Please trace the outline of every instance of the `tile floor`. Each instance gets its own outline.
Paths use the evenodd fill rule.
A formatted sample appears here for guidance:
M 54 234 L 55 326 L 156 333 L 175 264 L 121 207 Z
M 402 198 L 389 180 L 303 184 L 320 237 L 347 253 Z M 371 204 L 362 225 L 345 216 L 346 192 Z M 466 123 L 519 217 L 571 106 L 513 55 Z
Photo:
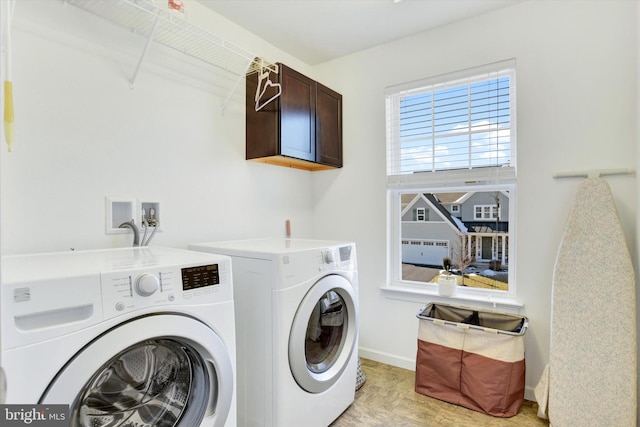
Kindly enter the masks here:
M 548 422 L 537 417 L 537 402 L 525 401 L 520 411 L 516 416 L 509 418 L 493 417 L 419 394 L 414 391 L 414 372 L 362 358 L 361 363 L 367 379 L 365 383 L 356 393 L 355 402 L 329 427 L 470 427 L 502 427 L 549 426 Z

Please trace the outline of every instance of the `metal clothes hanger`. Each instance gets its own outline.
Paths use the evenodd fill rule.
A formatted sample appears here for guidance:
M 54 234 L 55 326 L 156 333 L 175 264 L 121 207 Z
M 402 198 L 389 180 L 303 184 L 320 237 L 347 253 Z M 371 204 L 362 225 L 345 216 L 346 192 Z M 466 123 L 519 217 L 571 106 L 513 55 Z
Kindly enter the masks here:
M 281 83 L 274 83 L 270 78 L 271 70 L 264 67 L 263 61 L 261 60 L 260 70 L 258 73 L 258 84 L 256 89 L 255 100 L 255 111 L 259 111 L 272 101 L 281 95 L 282 91 Z M 278 89 L 276 94 L 270 98 L 266 100 L 261 99 L 270 87 L 275 87 Z M 277 68 L 276 71 L 277 74 Z

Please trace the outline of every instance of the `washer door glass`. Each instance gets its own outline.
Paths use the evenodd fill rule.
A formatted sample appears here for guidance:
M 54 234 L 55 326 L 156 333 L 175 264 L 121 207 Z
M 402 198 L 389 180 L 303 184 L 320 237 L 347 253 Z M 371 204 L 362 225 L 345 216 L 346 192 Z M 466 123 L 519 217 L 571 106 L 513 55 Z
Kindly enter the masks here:
M 68 362 L 51 382 L 40 399 L 39 404 L 53 403 L 70 405 L 70 427 L 198 427 L 203 426 L 224 427 L 231 410 L 234 397 L 234 371 L 230 351 L 220 337 L 205 324 L 187 316 L 168 314 L 160 314 L 136 318 L 109 330 L 92 340 Z
M 289 339 L 289 360 L 292 374 L 300 387 L 311 393 L 320 393 L 328 389 L 340 378 L 348 364 L 354 351 L 357 334 L 357 299 L 354 288 L 348 280 L 339 275 L 330 275 L 324 277 L 314 284 L 304 297 L 295 315 Z
M 202 418 L 207 406 L 206 392 L 209 388 L 209 381 L 203 359 L 190 346 L 168 339 L 158 339 L 139 343 L 124 350 L 102 366 L 80 392 L 78 401 L 74 403 L 71 415 L 72 425 L 85 427 L 130 426 L 176 426 L 181 419 L 188 425 L 190 424 L 182 417 L 198 420 Z

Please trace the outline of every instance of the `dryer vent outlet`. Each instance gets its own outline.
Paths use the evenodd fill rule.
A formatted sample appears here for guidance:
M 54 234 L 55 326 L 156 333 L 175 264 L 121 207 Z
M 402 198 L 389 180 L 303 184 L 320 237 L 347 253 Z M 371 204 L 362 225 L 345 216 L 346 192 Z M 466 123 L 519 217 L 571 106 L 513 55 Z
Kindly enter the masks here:
M 107 197 L 105 200 L 105 234 L 121 234 L 130 233 L 131 229 L 119 228 L 120 224 L 130 221 L 135 218 L 135 200 L 132 200 L 124 198 L 117 198 Z

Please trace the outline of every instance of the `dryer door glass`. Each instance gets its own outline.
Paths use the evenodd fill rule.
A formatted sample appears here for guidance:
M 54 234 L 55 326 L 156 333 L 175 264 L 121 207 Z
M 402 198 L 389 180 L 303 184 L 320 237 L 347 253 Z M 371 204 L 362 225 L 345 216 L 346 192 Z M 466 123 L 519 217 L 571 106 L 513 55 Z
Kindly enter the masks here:
M 312 372 L 316 373 L 320 373 L 324 372 L 334 364 L 340 351 L 341 347 L 344 343 L 343 336 L 347 321 L 346 312 L 347 309 L 343 298 L 334 290 L 330 290 L 323 295 L 314 307 L 309 320 L 305 340 L 305 351 L 308 369 Z
M 343 276 L 332 274 L 319 279 L 309 290 L 300 303 L 293 320 L 289 337 L 289 361 L 291 372 L 299 386 L 311 393 L 322 393 L 343 377 L 347 367 L 355 363 L 354 352 L 357 334 L 357 296 L 353 287 Z M 355 364 L 352 372 L 350 368 L 347 375 L 353 375 L 354 383 L 356 370 Z
M 142 342 L 125 349 L 105 363 L 86 384 L 73 404 L 71 416 L 71 425 L 81 427 L 132 426 L 157 426 L 196 425 L 203 417 L 208 404 L 209 390 L 211 386 L 204 362 L 198 353 L 187 344 L 168 339 L 155 339 Z

